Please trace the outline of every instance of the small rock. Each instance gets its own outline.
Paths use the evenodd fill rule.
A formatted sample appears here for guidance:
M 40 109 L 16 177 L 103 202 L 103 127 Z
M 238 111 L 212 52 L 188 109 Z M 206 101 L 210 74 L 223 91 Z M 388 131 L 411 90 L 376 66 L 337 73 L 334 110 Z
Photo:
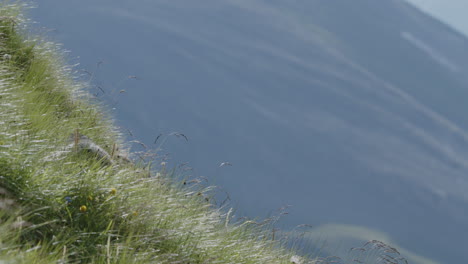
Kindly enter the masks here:
M 303 264 L 303 262 L 302 258 L 296 255 L 292 255 L 294 256 L 291 256 L 290 260 L 291 264 Z

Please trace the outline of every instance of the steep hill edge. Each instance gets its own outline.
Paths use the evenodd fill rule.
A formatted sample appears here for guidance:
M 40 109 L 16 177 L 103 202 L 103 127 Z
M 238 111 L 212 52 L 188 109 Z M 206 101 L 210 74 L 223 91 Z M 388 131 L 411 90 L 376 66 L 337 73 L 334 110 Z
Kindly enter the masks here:
M 0 260 L 22 263 L 261 263 L 291 263 L 292 251 L 284 249 L 253 221 L 231 224 L 232 216 L 221 212 L 209 203 L 209 187 L 198 185 L 182 187 L 172 181 L 163 166 L 159 173 L 150 176 L 149 165 L 144 162 L 136 164 L 120 153 L 119 148 L 123 145 L 118 131 L 104 110 L 83 91 L 83 85 L 74 81 L 70 68 L 64 67 L 55 44 L 40 40 L 33 40 L 26 28 L 20 5 L 3 3 L 0 7 L 0 155 L 1 217 Z
M 95 103 L 83 89 L 83 84 L 74 81 L 72 69 L 64 65 L 55 44 L 28 36 L 20 6 L 4 4 L 0 6 L 0 195 L 0 261 L 19 263 L 275 263 L 327 263 L 336 259 L 322 259 L 308 260 L 298 257 L 273 237 L 268 225 L 251 221 L 234 221 L 230 209 L 226 214 L 209 204 L 211 188 L 200 185 L 187 186 L 189 182 L 175 183 L 162 164 L 158 173 L 152 173 L 148 164 L 132 162 L 120 148 L 126 149 L 119 133 L 103 107 Z M 384 254 L 396 253 L 393 248 L 377 242 L 371 245 L 392 251 Z M 404 261 L 402 257 L 394 257 L 399 261 Z M 382 257 L 380 263 L 387 263 Z

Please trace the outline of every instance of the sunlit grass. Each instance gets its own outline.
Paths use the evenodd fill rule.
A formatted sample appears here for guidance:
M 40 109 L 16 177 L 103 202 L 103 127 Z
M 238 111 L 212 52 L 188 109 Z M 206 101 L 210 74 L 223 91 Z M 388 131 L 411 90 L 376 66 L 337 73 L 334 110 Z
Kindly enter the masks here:
M 312 260 L 295 255 L 294 245 L 272 232 L 273 219 L 259 223 L 249 220 L 235 220 L 231 210 L 222 210 L 209 203 L 213 188 L 191 181 L 178 184 L 172 172 L 162 165 L 160 171 L 149 170 L 163 161 L 156 159 L 133 163 L 123 158 L 128 151 L 109 114 L 85 92 L 83 83 L 74 80 L 72 69 L 66 66 L 56 45 L 39 38 L 32 40 L 22 15 L 22 6 L 3 1 L 0 8 L 0 263 L 228 263 L 292 263 L 296 264 L 317 263 L 331 263 L 337 259 L 316 257 Z M 106 155 L 99 155 L 79 148 L 80 135 L 84 135 L 98 145 Z M 382 254 L 367 258 L 380 263 L 391 263 L 379 258 Z
M 252 222 L 229 223 L 232 216 L 217 209 L 205 199 L 211 188 L 198 185 L 187 187 L 176 186 L 164 170 L 158 174 L 148 171 L 147 167 L 118 161 L 107 164 L 92 154 L 77 150 L 72 136 L 79 133 L 88 137 L 114 157 L 118 157 L 117 148 L 125 149 L 119 133 L 103 108 L 91 100 L 83 90 L 80 83 L 73 80 L 71 70 L 65 67 L 54 44 L 42 41 L 28 39 L 21 14 L 21 7 L 15 4 L 9 5 L 4 2 L 0 8 L 0 173 L 1 201 L 9 204 L 0 209 L 1 217 L 0 261 L 11 263 L 163 263 L 289 263 L 293 252 L 280 246 L 278 242 L 271 240 L 263 228 Z

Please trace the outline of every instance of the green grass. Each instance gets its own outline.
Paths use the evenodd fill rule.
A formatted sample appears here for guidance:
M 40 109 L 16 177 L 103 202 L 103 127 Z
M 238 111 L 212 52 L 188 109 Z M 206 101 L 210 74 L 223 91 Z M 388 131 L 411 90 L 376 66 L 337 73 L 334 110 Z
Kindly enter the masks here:
M 85 84 L 74 79 L 71 68 L 67 66 L 55 44 L 33 35 L 29 30 L 22 15 L 22 5 L 2 0 L 0 4 L 0 263 L 181 263 L 185 264 L 208 263 L 296 263 L 335 263 L 336 258 L 321 258 L 317 257 L 301 258 L 297 256 L 291 239 L 280 235 L 275 236 L 272 221 L 257 222 L 248 220 L 235 221 L 231 209 L 221 210 L 210 203 L 212 188 L 188 181 L 178 182 L 174 171 L 168 171 L 158 158 L 135 164 L 121 161 L 118 157 L 127 155 L 128 149 L 108 112 L 85 92 Z M 86 135 L 109 153 L 115 162 L 109 164 L 86 152 L 77 150 L 77 133 Z M 378 263 L 392 263 L 377 255 Z M 377 244 L 377 249 L 383 249 L 382 244 Z
M 70 136 L 78 131 L 86 135 L 114 156 L 125 146 L 109 115 L 84 92 L 82 84 L 74 80 L 54 44 L 40 40 L 32 41 L 21 16 L 21 5 L 3 2 L 0 7 L 0 230 L 0 263 L 291 263 L 290 259 L 294 252 L 283 247 L 280 242 L 272 240 L 267 229 L 251 221 L 232 223 L 231 214 L 217 209 L 204 198 L 210 195 L 210 188 L 199 185 L 187 186 L 180 185 L 163 170 L 157 176 L 144 164 L 116 162 L 109 166 L 87 153 L 75 151 Z

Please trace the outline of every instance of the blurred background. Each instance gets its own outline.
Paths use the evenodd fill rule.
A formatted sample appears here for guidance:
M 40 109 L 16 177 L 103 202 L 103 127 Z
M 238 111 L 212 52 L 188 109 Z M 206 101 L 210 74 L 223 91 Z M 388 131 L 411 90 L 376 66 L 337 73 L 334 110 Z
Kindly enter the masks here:
M 397 248 L 412 263 L 468 263 L 468 38 L 468 2 L 461 0 L 380 0 L 201 0 L 84 0 L 76 1 L 42 0 L 32 2 L 34 7 L 28 11 L 40 34 L 63 45 L 69 64 L 81 63 L 75 68 L 82 79 L 91 81 L 90 92 L 106 105 L 129 140 L 138 140 L 167 158 L 168 167 L 177 167 L 182 177 L 206 177 L 209 183 L 218 186 L 217 205 L 227 198 L 239 217 L 258 219 L 282 215 L 277 227 L 291 234 L 299 233 L 305 237 L 304 251 L 312 250 L 342 256 L 369 239 L 381 240 Z M 298 225 L 311 225 L 306 234 Z M 132 150 L 143 151 L 142 146 L 134 144 Z

